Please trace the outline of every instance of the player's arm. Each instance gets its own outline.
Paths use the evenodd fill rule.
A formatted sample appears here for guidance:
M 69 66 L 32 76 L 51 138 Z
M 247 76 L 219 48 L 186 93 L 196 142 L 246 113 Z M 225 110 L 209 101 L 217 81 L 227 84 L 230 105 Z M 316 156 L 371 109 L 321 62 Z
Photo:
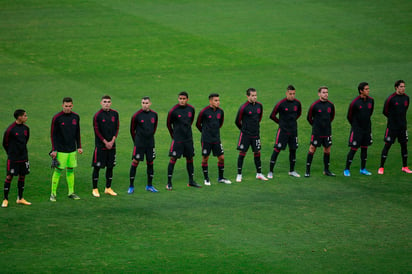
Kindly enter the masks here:
M 130 127 L 130 134 L 133 141 L 134 142 L 136 134 L 136 115 L 138 114 L 134 114 L 131 118 Z
M 99 127 L 98 117 L 100 113 L 100 111 L 96 113 L 93 118 L 93 126 L 95 135 L 104 143 L 105 143 L 105 137 L 104 139 L 103 135 L 100 130 Z
M 204 110 L 205 109 L 201 110 L 197 118 L 196 126 L 199 131 L 202 132 L 202 123 Z
M 4 132 L 3 139 L 3 146 L 7 154 L 8 151 L 9 137 L 9 129 L 8 129 Z
M 314 104 L 312 104 L 309 109 L 308 112 L 307 116 L 307 120 L 311 126 L 312 124 L 313 126 L 313 112 Z
M 157 129 L 158 123 L 158 114 L 155 112 L 153 112 L 155 116 L 154 119 L 155 117 L 155 122 L 154 126 L 153 135 L 154 135 Z
M 238 111 L 235 119 L 235 123 L 239 130 L 243 129 L 242 128 L 242 121 L 243 111 L 243 107 L 244 106 L 240 107 Z
M 347 120 L 348 120 L 350 124 L 352 124 L 353 118 L 353 106 L 354 102 L 352 101 L 349 105 L 347 115 Z
M 219 129 L 220 128 L 223 126 L 224 120 L 224 112 L 225 111 L 221 110 L 221 116 Z
M 296 121 L 301 115 L 302 113 L 302 107 L 300 101 L 296 100 L 297 103 L 298 101 L 298 108 Z
M 173 138 L 174 132 L 172 123 L 173 123 L 172 119 L 172 115 L 173 109 L 169 111 L 167 118 L 167 127 L 170 135 L 173 140 Z
M 259 117 L 259 122 L 261 122 L 263 114 L 263 106 L 264 105 L 260 104 L 261 111 Z
M 388 97 L 385 101 L 383 109 L 383 113 L 387 118 L 389 115 L 389 111 L 390 101 L 392 97 L 391 95 L 390 97 Z
M 276 123 L 279 123 L 279 117 L 278 119 L 277 115 L 279 111 L 279 107 L 280 103 L 279 101 L 274 107 L 269 117 L 272 120 Z
M 335 107 L 333 103 L 331 103 L 331 112 L 330 117 L 331 115 L 330 121 L 332 122 L 334 120 L 335 116 Z
M 80 118 L 78 115 L 78 119 L 76 136 L 77 149 L 80 154 L 83 152 L 81 143 L 80 126 Z

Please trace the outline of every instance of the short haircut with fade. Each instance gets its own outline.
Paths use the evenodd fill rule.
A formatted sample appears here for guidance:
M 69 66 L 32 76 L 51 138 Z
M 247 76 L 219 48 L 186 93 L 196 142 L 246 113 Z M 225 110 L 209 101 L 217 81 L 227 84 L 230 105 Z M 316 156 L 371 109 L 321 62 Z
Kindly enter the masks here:
M 15 109 L 14 115 L 15 119 L 18 119 L 18 117 L 23 116 L 26 111 L 22 109 L 17 109 L 16 111 Z
M 69 102 L 73 103 L 73 99 L 70 97 L 64 97 L 62 101 L 64 103 L 69 103 Z
M 405 85 L 405 81 L 403 80 L 397 80 L 394 85 L 395 88 L 398 88 L 401 83 L 404 83 Z
M 246 91 L 246 95 L 249 96 L 250 96 L 251 91 L 252 92 L 256 92 L 256 89 L 254 88 L 248 88 Z
M 365 87 L 369 85 L 367 82 L 362 82 L 360 83 L 359 83 L 358 87 L 358 91 L 360 94 L 362 90 L 363 91 Z
M 219 97 L 219 94 L 217 93 L 212 93 L 207 97 L 210 99 L 211 99 L 215 97 Z
M 184 97 L 189 98 L 188 93 L 186 91 L 182 91 L 177 95 L 180 96 L 186 96 Z

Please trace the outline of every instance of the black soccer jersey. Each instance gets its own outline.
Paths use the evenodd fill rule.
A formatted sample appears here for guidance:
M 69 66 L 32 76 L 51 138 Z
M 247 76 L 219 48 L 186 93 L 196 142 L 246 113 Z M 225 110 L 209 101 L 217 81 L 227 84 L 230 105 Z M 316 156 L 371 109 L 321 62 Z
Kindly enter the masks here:
M 332 130 L 331 124 L 333 120 L 335 115 L 335 111 L 334 104 L 328 100 L 326 101 L 316 100 L 310 107 L 308 112 L 307 117 L 308 122 L 312 125 L 312 135 L 323 137 L 331 136 Z
M 107 112 L 101 109 L 93 116 L 93 124 L 95 136 L 95 146 L 98 148 L 105 148 L 104 140 L 109 142 L 115 137 L 117 138 L 119 131 L 119 116 L 117 110 L 109 109 Z M 114 142 L 113 148 L 116 146 Z
M 220 143 L 220 128 L 222 127 L 224 120 L 224 111 L 219 107 L 215 109 L 209 106 L 208 106 L 201 110 L 198 116 L 196 126 L 202 134 L 201 135 L 202 142 L 211 143 Z
M 405 94 L 399 95 L 395 92 L 388 97 L 385 102 L 383 110 L 383 114 L 387 117 L 387 128 L 394 130 L 407 130 L 407 121 L 406 116 L 409 105 L 409 96 Z
M 170 135 L 174 141 L 179 142 L 192 141 L 192 129 L 191 127 L 194 120 L 195 112 L 194 107 L 188 104 L 185 106 L 181 106 L 177 103 L 169 112 L 167 118 L 167 127 L 169 131 Z
M 259 101 L 253 104 L 248 101 L 242 105 L 239 109 L 236 116 L 235 123 L 238 128 L 246 135 L 255 137 L 259 136 L 260 132 L 260 122 L 262 118 L 263 112 L 263 106 Z
M 131 119 L 130 129 L 130 133 L 136 147 L 154 147 L 154 135 L 156 131 L 158 122 L 158 114 L 154 111 L 150 110 L 144 111 L 141 109 L 134 114 Z
M 358 130 L 366 132 L 371 132 L 371 117 L 373 113 L 374 109 L 374 99 L 370 97 L 362 98 L 358 95 L 350 104 L 348 109 L 347 118 L 352 127 L 353 130 Z
M 276 104 L 272 111 L 270 118 L 274 121 L 279 124 L 279 128 L 283 130 L 288 133 L 293 133 L 293 134 L 297 133 L 297 120 L 301 115 L 302 111 L 301 104 L 299 100 L 295 99 L 291 101 L 287 100 L 287 98 L 284 98 Z M 280 114 L 278 119 L 277 114 Z
M 24 124 L 18 124 L 15 122 L 9 126 L 4 133 L 3 140 L 3 146 L 6 151 L 8 158 L 13 161 L 28 161 L 28 156 L 27 143 L 30 136 L 30 132 L 29 127 Z
M 51 133 L 52 151 L 65 152 L 72 152 L 81 147 L 80 128 L 80 118 L 78 114 L 73 112 L 67 114 L 62 111 L 54 116 L 52 120 L 51 127 Z

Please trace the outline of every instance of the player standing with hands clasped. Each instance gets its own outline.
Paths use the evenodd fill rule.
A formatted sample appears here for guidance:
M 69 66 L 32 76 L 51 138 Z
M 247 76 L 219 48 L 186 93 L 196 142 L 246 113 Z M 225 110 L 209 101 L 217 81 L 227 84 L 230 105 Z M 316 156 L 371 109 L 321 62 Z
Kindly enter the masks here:
M 332 128 L 331 124 L 334 119 L 335 113 L 335 108 L 333 103 L 328 100 L 328 87 L 322 85 L 318 90 L 319 99 L 314 102 L 310 107 L 308 112 L 307 117 L 308 122 L 312 125 L 312 132 L 308 154 L 307 156 L 305 177 L 310 177 L 310 172 L 312 160 L 317 147 L 324 146 L 324 155 L 323 159 L 324 163 L 324 169 L 323 173 L 327 176 L 334 176 L 336 175 L 329 170 L 330 160 L 330 153 L 332 142 Z
M 152 103 L 149 97 L 146 96 L 141 99 L 141 109 L 132 116 L 130 126 L 130 133 L 134 143 L 134 146 L 130 171 L 130 186 L 129 184 L 128 194 L 134 193 L 134 182 L 136 174 L 136 171 L 140 161 L 143 161 L 146 155 L 147 171 L 147 181 L 146 190 L 154 193 L 158 191 L 152 184 L 154 173 L 153 162 L 156 156 L 155 149 L 155 142 L 154 135 L 156 131 L 158 123 L 158 114 L 154 111 L 150 109 Z
M 119 132 L 119 116 L 116 110 L 111 109 L 112 102 L 110 95 L 104 95 L 102 98 L 100 103 L 102 107 L 93 117 L 93 125 L 95 137 L 95 147 L 92 160 L 93 173 L 92 174 L 92 188 L 93 186 L 92 195 L 95 197 L 100 197 L 98 189 L 99 172 L 101 168 L 106 168 L 106 185 L 104 193 L 115 197 L 117 193 L 113 191 L 111 187 L 112 183 L 113 169 L 116 164 L 116 145 L 115 141 Z
M 296 92 L 293 85 L 288 85 L 286 93 L 286 97 L 277 103 L 271 113 L 270 119 L 279 124 L 275 139 L 274 150 L 271 157 L 269 173 L 267 177 L 272 180 L 273 176 L 273 171 L 278 156 L 281 150 L 285 150 L 287 144 L 289 147 L 289 156 L 290 168 L 289 175 L 295 177 L 301 177 L 295 170 L 296 156 L 296 149 L 298 148 L 297 125 L 297 119 L 301 116 L 302 110 L 300 101 L 295 98 Z M 279 115 L 279 118 L 276 116 Z
M 192 124 L 194 120 L 195 112 L 194 107 L 187 103 L 189 98 L 187 91 L 183 91 L 178 94 L 178 102 L 169 112 L 167 118 L 167 125 L 172 141 L 169 153 L 170 159 L 168 167 L 168 182 L 166 186 L 166 190 L 172 190 L 172 180 L 173 172 L 177 159 L 183 155 L 186 159 L 186 164 L 189 180 L 188 186 L 198 188 L 202 187 L 194 181 L 194 168 L 193 163 L 194 151 L 192 131 Z
M 201 133 L 202 157 L 202 168 L 204 176 L 204 185 L 211 185 L 208 170 L 208 161 L 210 153 L 213 151 L 213 155 L 218 157 L 218 183 L 232 184 L 230 180 L 224 178 L 224 152 L 220 137 L 220 128 L 222 127 L 224 120 L 224 111 L 220 107 L 220 101 L 219 94 L 215 93 L 209 94 L 209 105 L 200 111 L 197 121 L 196 126 Z
M 81 146 L 80 129 L 80 117 L 77 113 L 72 112 L 73 104 L 73 100 L 69 97 L 65 97 L 63 100 L 62 111 L 58 113 L 53 117 L 51 125 L 51 135 L 52 151 L 49 155 L 57 161 L 57 166 L 54 167 L 54 171 L 52 177 L 52 187 L 50 201 L 56 202 L 57 190 L 58 185 L 62 171 L 66 168 L 66 178 L 68 186 L 68 197 L 74 200 L 78 200 L 81 198 L 74 193 L 74 169 L 77 165 L 76 150 L 79 154 L 83 154 L 83 150 Z
M 30 171 L 29 165 L 27 145 L 30 135 L 29 127 L 25 125 L 28 118 L 25 110 L 17 109 L 14 113 L 15 121 L 6 130 L 3 137 L 3 146 L 8 156 L 7 163 L 7 175 L 4 184 L 4 198 L 1 207 L 8 207 L 8 197 L 13 176 L 18 175 L 18 193 L 17 204 L 30 205 L 32 204 L 25 200 L 23 196 L 25 181 L 25 177 Z
M 241 105 L 236 116 L 235 123 L 240 131 L 239 139 L 237 148 L 239 151 L 237 166 L 237 173 L 236 182 L 242 182 L 242 172 L 243 162 L 247 151 L 250 145 L 251 146 L 254 154 L 254 161 L 257 173 L 256 175 L 256 179 L 265 181 L 269 180 L 261 173 L 261 163 L 260 152 L 261 148 L 260 133 L 260 123 L 263 113 L 263 107 L 261 103 L 257 101 L 257 91 L 253 87 L 246 90 L 247 102 Z
M 349 139 L 349 144 L 350 150 L 347 156 L 346 165 L 344 172 L 344 176 L 351 176 L 350 171 L 350 166 L 353 160 L 355 154 L 360 146 L 361 150 L 361 165 L 360 174 L 369 176 L 369 175 L 373 174 L 366 169 L 367 153 L 368 146 L 372 145 L 371 121 L 371 117 L 374 110 L 374 99 L 369 96 L 369 84 L 366 82 L 361 82 L 358 86 L 359 95 L 350 103 L 347 116 L 348 121 L 351 125 L 351 129 Z
M 395 82 L 395 92 L 386 99 L 384 106 L 383 113 L 387 118 L 387 127 L 384 138 L 385 144 L 381 154 L 381 160 L 380 167 L 378 170 L 378 174 L 384 174 L 384 165 L 389 151 L 392 145 L 397 138 L 401 148 L 402 163 L 403 165 L 401 171 L 407 173 L 412 173 L 408 166 L 408 152 L 407 145 L 408 141 L 407 124 L 407 120 L 406 116 L 409 105 L 409 96 L 405 92 L 405 83 L 402 79 Z

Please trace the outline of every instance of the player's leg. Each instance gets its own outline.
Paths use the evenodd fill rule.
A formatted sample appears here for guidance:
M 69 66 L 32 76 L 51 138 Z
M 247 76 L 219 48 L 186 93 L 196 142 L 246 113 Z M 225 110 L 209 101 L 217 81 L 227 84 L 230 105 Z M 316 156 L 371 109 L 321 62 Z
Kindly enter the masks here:
M 3 201 L 1 206 L 5 208 L 6 207 L 8 207 L 8 197 L 11 185 L 11 182 L 13 178 L 13 175 L 9 174 L 6 177 L 4 184 L 3 193 L 4 191 L 4 196 Z M 9 159 L 8 162 L 10 161 Z M 9 162 L 8 165 L 9 167 Z
M 330 144 L 327 140 L 328 144 L 326 147 L 324 144 L 324 153 L 323 157 L 324 167 L 324 175 L 329 176 L 337 176 L 332 172 L 330 170 L 330 160 L 331 142 Z
M 100 195 L 98 189 L 98 184 L 100 168 L 96 166 L 93 167 L 92 176 L 92 195 L 95 197 L 100 197 Z
M 256 170 L 256 179 L 267 181 L 268 179 L 262 174 L 261 159 L 261 154 L 260 149 L 261 151 L 261 145 L 260 138 L 255 138 L 257 139 L 252 139 L 251 145 L 254 155 L 254 162 Z
M 31 205 L 31 203 L 24 199 L 23 196 L 25 184 L 25 175 L 19 175 L 18 180 L 18 194 L 17 203 L 20 204 L 27 205 Z
M 313 158 L 316 151 L 317 147 L 311 143 L 308 151 L 306 163 L 306 168 L 305 177 L 310 177 L 311 163 L 312 165 Z M 312 141 L 310 142 L 313 142 L 314 138 L 313 134 L 312 136 Z
M 203 155 L 202 156 L 202 163 L 201 161 L 202 170 L 204 178 L 204 184 L 207 185 L 211 185 L 209 176 L 208 171 L 208 163 L 209 155 Z M 203 152 L 201 153 L 203 154 Z
M 295 177 L 300 177 L 300 175 L 296 172 L 295 168 L 296 160 L 296 151 L 298 147 L 298 140 L 297 135 L 295 135 L 289 137 L 287 143 L 288 141 L 289 151 L 289 158 L 290 168 L 289 175 Z

